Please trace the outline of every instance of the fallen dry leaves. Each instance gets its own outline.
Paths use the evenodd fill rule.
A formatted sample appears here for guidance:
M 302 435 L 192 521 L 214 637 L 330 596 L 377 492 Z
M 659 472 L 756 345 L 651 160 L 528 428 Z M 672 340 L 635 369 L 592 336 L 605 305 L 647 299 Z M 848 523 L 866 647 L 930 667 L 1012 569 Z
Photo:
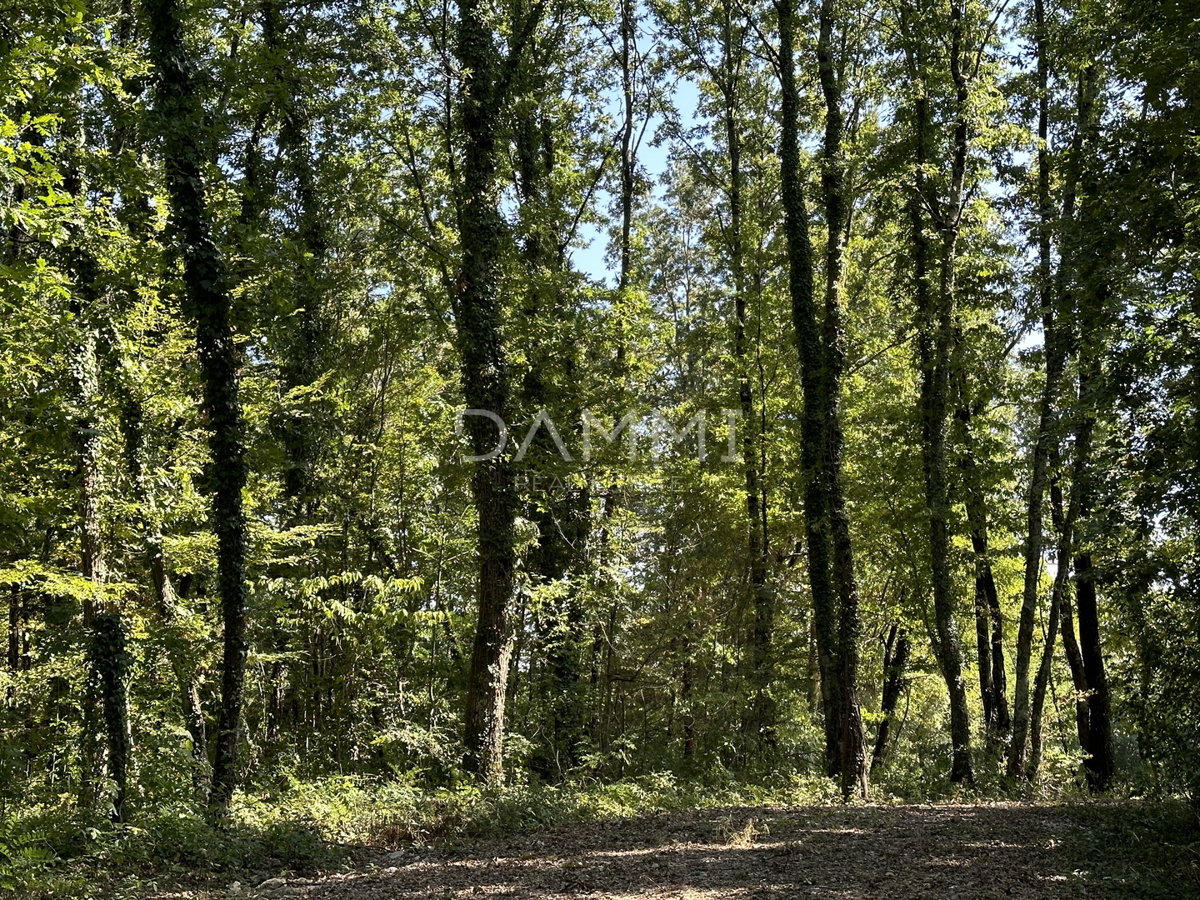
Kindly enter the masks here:
M 398 900 L 505 897 L 514 900 L 597 900 L 745 898 L 817 898 L 835 900 L 1049 900 L 1140 896 L 1136 886 L 1093 874 L 1078 848 L 1089 844 L 1076 839 L 1089 821 L 1070 806 L 1002 804 L 762 808 L 734 808 L 648 815 L 632 819 L 563 827 L 452 851 L 417 847 L 385 854 L 359 871 L 306 879 L 274 879 L 244 892 L 268 900 Z

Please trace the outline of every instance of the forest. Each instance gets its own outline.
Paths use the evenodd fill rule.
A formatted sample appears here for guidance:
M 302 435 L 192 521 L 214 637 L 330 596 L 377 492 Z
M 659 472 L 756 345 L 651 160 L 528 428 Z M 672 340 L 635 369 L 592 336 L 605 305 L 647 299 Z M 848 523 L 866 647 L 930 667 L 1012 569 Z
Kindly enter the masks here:
M 623 816 L 795 803 L 898 836 L 943 833 L 909 803 L 997 804 L 1011 820 L 1050 803 L 1156 848 L 1185 881 L 1108 889 L 1072 881 L 1085 897 L 1200 894 L 1200 153 L 1200 16 L 1188 0 L 232 0 L 7 0 L 0 26 L 0 593 L 7 647 L 0 673 L 0 886 L 41 896 L 150 896 L 147 871 L 221 880 L 331 869 L 337 847 L 427 848 L 547 827 L 610 828 Z M 768 814 L 726 812 L 718 837 L 752 849 Z

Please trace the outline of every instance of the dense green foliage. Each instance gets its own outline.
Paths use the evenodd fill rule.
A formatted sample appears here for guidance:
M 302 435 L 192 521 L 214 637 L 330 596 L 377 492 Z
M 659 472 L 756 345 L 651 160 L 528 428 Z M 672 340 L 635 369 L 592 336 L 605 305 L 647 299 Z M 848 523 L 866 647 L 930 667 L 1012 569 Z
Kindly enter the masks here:
M 908 0 L 742 3 L 445 0 L 442 4 L 34 0 L 6 10 L 0 33 L 0 600 L 8 631 L 0 684 L 0 880 L 41 852 L 17 824 L 75 821 L 82 833 L 113 817 L 161 834 L 163 816 L 190 827 L 229 810 L 231 792 L 344 775 L 447 791 L 476 778 L 528 787 L 652 777 L 704 785 L 840 778 L 844 795 L 874 782 L 904 797 L 943 790 L 945 779 L 1020 790 L 1120 789 L 1200 796 L 1200 24 L 1186 2 Z

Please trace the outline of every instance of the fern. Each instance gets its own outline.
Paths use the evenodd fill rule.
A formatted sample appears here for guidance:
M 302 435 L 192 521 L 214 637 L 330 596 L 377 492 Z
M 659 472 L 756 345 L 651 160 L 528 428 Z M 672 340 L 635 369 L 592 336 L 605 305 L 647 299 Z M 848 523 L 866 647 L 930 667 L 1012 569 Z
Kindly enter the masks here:
M 0 889 L 13 890 L 25 883 L 30 870 L 51 862 L 54 858 L 54 853 L 49 849 L 46 835 L 40 831 L 23 829 L 12 815 L 0 818 Z

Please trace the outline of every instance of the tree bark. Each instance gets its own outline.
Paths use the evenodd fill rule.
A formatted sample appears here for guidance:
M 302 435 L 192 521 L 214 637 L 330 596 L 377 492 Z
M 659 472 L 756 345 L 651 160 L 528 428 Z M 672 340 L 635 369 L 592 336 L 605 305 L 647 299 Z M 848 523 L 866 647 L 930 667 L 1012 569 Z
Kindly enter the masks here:
M 929 543 L 936 640 L 935 650 L 949 694 L 952 750 L 951 781 L 970 783 L 974 781 L 969 714 L 962 671 L 951 567 L 950 505 L 946 450 L 951 345 L 954 335 L 956 249 L 963 204 L 968 135 L 967 114 L 968 88 L 962 65 L 964 33 L 962 4 L 956 0 L 951 5 L 949 66 L 954 89 L 954 126 L 949 194 L 943 203 L 932 196 L 924 168 L 929 161 L 930 114 L 928 98 L 920 95 L 914 103 L 914 161 L 916 166 L 915 183 L 909 210 L 914 244 L 915 297 L 918 321 L 918 350 L 921 372 L 919 409 L 921 424 L 925 498 L 929 519 Z M 938 210 L 935 223 L 942 234 L 939 285 L 935 293 L 928 284 L 931 250 L 925 224 L 924 208 Z M 914 69 L 918 77 L 923 68 L 919 41 L 913 52 Z
M 774 664 L 772 649 L 776 599 L 768 577 L 769 549 L 762 499 L 754 393 L 750 372 L 750 357 L 747 332 L 749 286 L 747 282 L 743 198 L 745 175 L 742 162 L 743 138 L 740 118 L 743 81 L 741 64 L 744 47 L 745 25 L 735 21 L 736 7 L 727 0 L 721 5 L 721 65 L 710 69 L 721 95 L 728 165 L 729 222 L 726 230 L 728 261 L 734 304 L 734 353 L 738 382 L 738 398 L 743 431 L 741 447 L 746 518 L 746 569 L 754 619 L 751 631 L 750 703 L 742 719 L 742 731 L 761 753 L 775 747 L 777 710 L 772 691 Z
M 1088 690 L 1086 677 L 1075 631 L 1070 592 L 1066 590 L 1054 596 L 1059 605 L 1061 623 L 1060 630 L 1063 640 L 1064 652 L 1072 679 L 1077 733 L 1079 744 L 1084 753 L 1088 753 L 1089 729 Z M 1050 484 L 1052 517 L 1056 528 L 1061 536 L 1068 522 L 1067 514 L 1063 509 L 1062 489 L 1056 477 Z M 1061 567 L 1062 561 L 1071 559 L 1070 544 L 1064 550 L 1061 537 L 1058 558 Z M 1058 458 L 1057 451 L 1053 456 L 1056 463 Z M 1069 524 L 1074 529 L 1073 517 Z M 1031 771 L 1037 768 L 1031 764 Z
M 843 75 L 834 62 L 834 0 L 822 0 L 819 14 L 818 69 L 825 105 L 825 129 L 822 165 L 822 198 L 827 228 L 823 348 L 824 477 L 827 483 L 832 558 L 832 578 L 838 610 L 837 656 L 840 704 L 838 771 L 844 798 L 856 791 L 865 800 L 869 793 L 869 770 L 864 744 L 858 694 L 858 643 L 861 629 L 858 588 L 854 570 L 852 545 L 842 479 L 843 434 L 840 415 L 841 381 L 845 366 L 844 337 L 841 321 L 841 279 L 849 216 L 844 153 Z
M 510 397 L 508 362 L 502 335 L 501 259 L 504 231 L 497 174 L 497 135 L 502 97 L 499 54 L 489 22 L 490 12 L 479 0 L 466 0 L 460 4 L 456 53 L 468 75 L 461 80 L 459 103 L 463 145 L 460 215 L 461 266 L 452 302 L 461 363 L 464 398 L 469 408 L 487 410 L 507 421 Z M 471 483 L 478 524 L 477 622 L 469 669 L 465 718 L 466 768 L 486 784 L 502 781 L 506 691 L 512 642 L 509 620 L 515 569 L 514 529 L 517 499 L 511 462 L 504 451 L 494 458 L 474 463 Z M 481 416 L 469 416 L 468 425 L 475 456 L 487 455 L 496 443 L 493 425 Z
M 776 0 L 780 37 L 781 123 L 781 190 L 788 265 L 788 284 L 803 395 L 800 459 L 804 484 L 804 514 L 810 588 L 812 594 L 824 724 L 826 761 L 831 776 L 840 773 L 842 725 L 845 707 L 838 657 L 838 613 L 831 572 L 828 483 L 822 461 L 825 444 L 825 422 L 822 339 L 814 293 L 814 274 L 808 212 L 801 178 L 798 122 L 800 98 L 795 76 L 795 9 L 793 0 Z
M 1026 512 L 1026 534 L 1022 599 L 1017 640 L 1012 737 L 1007 768 L 1009 778 L 1025 777 L 1026 746 L 1030 724 L 1029 678 L 1044 545 L 1043 509 L 1049 478 L 1049 460 L 1058 442 L 1058 409 L 1069 346 L 1070 327 L 1064 302 L 1065 291 L 1061 289 L 1063 262 L 1057 280 L 1052 273 L 1053 212 L 1051 206 L 1051 157 L 1049 145 L 1049 69 L 1044 0 L 1035 0 L 1038 94 L 1038 284 L 1044 340 L 1045 379 L 1039 401 L 1038 426 L 1031 457 Z M 1063 189 L 1062 223 L 1068 223 L 1074 218 L 1075 192 L 1083 131 L 1084 99 L 1081 91 L 1079 115 Z
M 1100 633 L 1096 576 L 1091 554 L 1084 540 L 1075 549 L 1074 565 L 1080 648 L 1084 672 L 1087 682 L 1088 728 L 1086 768 L 1089 788 L 1093 792 L 1103 792 L 1109 788 L 1113 774 L 1113 759 L 1109 695 Z M 1101 366 L 1092 331 L 1103 314 L 1104 287 L 1095 283 L 1094 263 L 1089 265 L 1089 283 L 1084 286 L 1080 312 L 1081 329 L 1079 391 L 1080 414 L 1075 434 L 1075 456 L 1073 470 L 1073 490 L 1077 490 L 1080 528 L 1085 529 L 1093 504 L 1093 448 L 1101 375 Z M 1065 567 L 1068 562 L 1064 559 L 1059 564 Z
M 1052 675 L 1052 666 L 1055 644 L 1061 621 L 1061 613 L 1067 588 L 1066 584 L 1069 567 L 1060 562 L 1060 574 L 1056 576 L 1051 601 L 1041 661 L 1036 675 L 1031 705 L 1030 722 L 1030 749 L 1025 777 L 1032 781 L 1036 780 L 1043 753 L 1043 710 L 1046 696 Z M 1070 535 L 1064 533 L 1063 542 L 1069 544 Z
M 119 613 L 105 612 L 95 616 L 92 624 L 91 663 L 90 667 L 97 675 L 99 694 L 104 715 L 104 730 L 108 754 L 106 767 L 114 787 L 111 815 L 112 820 L 117 823 L 125 822 L 125 807 L 127 796 L 131 741 L 126 688 L 129 658 L 126 648 L 126 636 L 124 623 Z
M 72 229 L 74 246 L 70 248 L 68 266 L 74 285 L 70 306 L 76 327 L 76 340 L 71 356 L 73 390 L 77 519 L 79 530 L 79 574 L 94 585 L 92 591 L 82 599 L 82 623 L 91 644 L 83 698 L 79 798 L 84 809 L 92 809 L 97 801 L 97 780 L 103 769 L 104 747 L 99 744 L 100 724 L 97 719 L 101 703 L 96 641 L 98 637 L 93 627 L 97 614 L 103 609 L 97 604 L 104 576 L 99 508 L 101 481 L 99 462 L 101 432 L 94 417 L 99 401 L 98 372 L 94 312 L 100 299 L 96 288 L 98 268 L 95 258 L 85 246 L 82 226 Z M 84 191 L 78 168 L 73 168 L 65 180 L 68 191 L 82 204 Z
M 263 6 L 263 34 L 278 91 L 275 110 L 280 117 L 279 144 L 286 158 L 286 170 L 294 184 L 298 211 L 295 235 L 299 249 L 292 277 L 294 308 L 293 329 L 280 360 L 280 374 L 287 391 L 313 387 L 325 369 L 330 326 L 324 274 L 330 241 L 328 205 L 321 202 L 309 144 L 311 127 L 305 98 L 300 97 L 286 58 L 288 49 L 283 36 L 287 26 L 279 0 L 267 0 Z M 283 423 L 282 436 L 286 459 L 283 489 L 291 507 L 289 513 L 291 524 L 300 524 L 310 516 L 314 496 L 319 495 L 316 474 L 321 418 L 310 415 L 291 416 Z
M 991 562 L 988 515 L 973 443 L 972 424 L 980 404 L 971 396 L 967 383 L 967 377 L 961 365 L 956 365 L 959 401 L 956 417 L 962 427 L 963 450 L 961 458 L 963 503 L 970 535 L 974 560 L 974 591 L 976 642 L 981 698 L 987 740 L 993 749 L 1000 749 L 1011 728 L 1011 720 L 1008 702 L 1003 635 L 1003 617 Z
M 536 63 L 538 52 L 531 38 L 529 53 L 519 62 L 514 94 L 520 97 L 515 116 L 516 185 L 521 198 L 522 250 L 530 281 L 521 313 L 529 329 L 527 356 L 530 364 L 523 380 L 520 401 L 527 417 L 549 408 L 557 421 L 581 422 L 582 406 L 577 382 L 578 350 L 572 339 L 575 312 L 564 284 L 565 253 L 545 236 L 553 233 L 560 204 L 553 177 L 559 163 L 554 125 L 543 103 L 547 71 Z M 584 487 L 570 486 L 570 476 L 562 467 L 558 448 L 545 427 L 539 429 L 524 463 L 525 471 L 552 483 L 543 494 L 526 497 L 526 517 L 538 526 L 538 543 L 530 552 L 528 567 L 542 585 L 562 585 L 553 594 L 553 601 L 542 605 L 540 636 L 545 655 L 544 677 L 535 682 L 541 691 L 540 703 L 547 713 L 545 751 L 534 763 L 543 774 L 560 779 L 578 763 L 586 716 L 581 689 L 584 620 L 577 583 L 571 580 L 583 570 L 590 530 L 590 492 Z M 532 4 L 516 6 L 512 30 L 519 31 Z
M 891 730 L 891 725 L 903 684 L 903 679 L 910 650 L 910 643 L 905 630 L 897 623 L 893 623 L 886 641 L 884 657 L 884 684 L 881 701 L 881 720 L 873 750 L 871 768 L 873 774 L 885 764 L 888 750 L 888 741 Z
M 184 266 L 185 290 L 184 310 L 196 327 L 196 343 L 204 381 L 203 410 L 208 419 L 212 474 L 212 521 L 218 544 L 218 576 L 224 634 L 223 643 L 221 705 L 209 810 L 214 816 L 226 815 L 238 778 L 238 748 L 247 650 L 245 573 L 247 541 L 242 495 L 247 476 L 243 443 L 244 427 L 238 388 L 238 356 L 230 323 L 231 291 L 227 265 L 213 238 L 204 173 L 206 120 L 186 56 L 180 0 L 143 0 L 150 25 L 150 56 L 158 74 L 157 111 L 163 136 L 168 191 L 172 204 L 172 223 L 179 236 Z

